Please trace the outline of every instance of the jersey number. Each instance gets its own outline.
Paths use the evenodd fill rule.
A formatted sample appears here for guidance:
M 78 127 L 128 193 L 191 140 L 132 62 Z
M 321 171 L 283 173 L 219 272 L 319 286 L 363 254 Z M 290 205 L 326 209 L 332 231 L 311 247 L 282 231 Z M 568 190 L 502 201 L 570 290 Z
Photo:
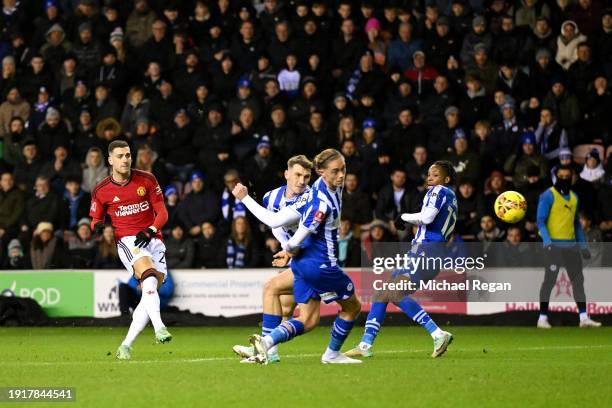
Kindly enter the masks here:
M 444 224 L 442 227 L 441 232 L 445 239 L 448 240 L 454 229 L 457 217 L 457 216 L 453 208 L 449 206 L 448 209 L 448 214 Z

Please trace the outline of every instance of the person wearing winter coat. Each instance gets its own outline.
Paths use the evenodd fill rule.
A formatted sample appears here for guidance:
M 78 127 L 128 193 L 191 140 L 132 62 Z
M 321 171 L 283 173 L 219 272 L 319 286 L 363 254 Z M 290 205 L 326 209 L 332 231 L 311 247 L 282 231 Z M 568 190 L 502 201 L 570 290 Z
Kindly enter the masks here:
M 563 69 L 567 71 L 574 61 L 575 62 L 578 58 L 577 52 L 578 48 L 578 45 L 586 41 L 587 37 L 581 34 L 576 23 L 570 20 L 566 20 L 561 26 L 561 32 L 557 39 L 557 51 L 555 59 L 559 65 L 561 65 Z

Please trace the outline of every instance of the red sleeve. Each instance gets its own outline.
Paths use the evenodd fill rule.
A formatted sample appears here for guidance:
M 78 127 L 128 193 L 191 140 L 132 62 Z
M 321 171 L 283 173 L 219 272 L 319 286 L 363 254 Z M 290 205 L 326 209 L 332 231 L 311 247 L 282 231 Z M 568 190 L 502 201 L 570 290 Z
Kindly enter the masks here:
M 105 207 L 103 203 L 98 199 L 98 192 L 94 191 L 92 195 L 89 215 L 92 218 L 91 225 L 92 230 L 96 223 L 101 222 L 99 221 L 104 221 L 105 215 Z
M 153 209 L 155 213 L 155 218 L 153 224 L 157 231 L 161 231 L 161 230 L 168 220 L 168 213 L 164 201 L 164 197 L 161 188 L 158 183 L 154 178 L 151 182 L 151 188 L 147 191 L 149 191 L 149 198 L 151 202 Z

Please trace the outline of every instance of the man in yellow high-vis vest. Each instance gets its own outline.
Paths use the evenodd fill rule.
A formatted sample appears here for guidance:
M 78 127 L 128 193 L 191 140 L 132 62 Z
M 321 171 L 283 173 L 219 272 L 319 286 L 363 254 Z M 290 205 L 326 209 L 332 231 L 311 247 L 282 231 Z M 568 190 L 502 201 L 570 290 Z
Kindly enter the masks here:
M 537 211 L 537 225 L 544 245 L 546 256 L 545 277 L 540 290 L 540 314 L 537 325 L 538 328 L 551 329 L 548 319 L 548 308 L 551 291 L 555 285 L 560 268 L 564 267 L 572 283 L 574 299 L 577 305 L 580 319 L 580 327 L 600 327 L 602 323 L 591 320 L 587 313 L 582 258 L 589 259 L 590 255 L 584 233 L 579 221 L 578 208 L 578 197 L 571 189 L 573 170 L 570 166 L 562 165 L 556 169 L 556 183 L 540 195 Z

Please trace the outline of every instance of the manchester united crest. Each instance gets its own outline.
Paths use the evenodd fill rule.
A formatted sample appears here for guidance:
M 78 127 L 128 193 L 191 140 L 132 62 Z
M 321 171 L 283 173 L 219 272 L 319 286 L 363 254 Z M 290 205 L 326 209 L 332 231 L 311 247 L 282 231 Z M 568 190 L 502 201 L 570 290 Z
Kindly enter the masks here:
M 145 196 L 146 192 L 146 188 L 143 186 L 139 186 L 137 189 L 137 194 L 142 197 L 143 196 Z

